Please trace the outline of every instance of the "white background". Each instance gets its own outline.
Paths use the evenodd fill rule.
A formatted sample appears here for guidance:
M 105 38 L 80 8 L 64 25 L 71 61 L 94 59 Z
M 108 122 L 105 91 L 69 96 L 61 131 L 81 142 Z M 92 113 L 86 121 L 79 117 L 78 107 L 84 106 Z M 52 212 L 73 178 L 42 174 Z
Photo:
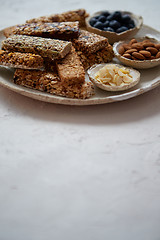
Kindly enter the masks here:
M 126 101 L 103 105 L 79 107 L 67 106 L 45 103 L 27 98 L 4 88 L 0 86 L 0 240 L 110 240 L 160 240 L 160 87 L 140 96 Z M 0 0 L 0 29 L 16 24 L 22 23 L 27 19 L 53 13 L 58 13 L 72 9 L 84 8 L 90 13 L 101 10 L 127 10 L 143 16 L 144 23 L 160 31 L 160 0 L 108 1 L 97 1 L 47 0 L 43 1 L 35 0 Z

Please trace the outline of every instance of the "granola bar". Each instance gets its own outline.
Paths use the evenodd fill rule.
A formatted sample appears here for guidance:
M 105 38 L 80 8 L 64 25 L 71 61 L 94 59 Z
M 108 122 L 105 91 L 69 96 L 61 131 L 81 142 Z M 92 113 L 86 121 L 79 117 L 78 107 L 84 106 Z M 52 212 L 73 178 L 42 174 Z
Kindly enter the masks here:
M 114 56 L 113 49 L 111 45 L 108 45 L 108 46 L 94 53 L 87 53 L 80 51 L 76 51 L 78 55 L 79 56 L 85 70 L 86 70 L 91 67 L 91 66 L 95 64 L 99 64 L 103 62 L 107 63 L 108 62 L 112 61 L 112 60 Z
M 57 61 L 57 67 L 58 73 L 60 77 L 62 82 L 75 83 L 83 83 L 85 80 L 85 72 L 82 64 L 73 46 L 72 49 L 70 53 L 64 58 Z
M 27 87 L 41 91 L 43 91 L 60 96 L 71 98 L 84 99 L 91 97 L 94 93 L 94 91 L 93 84 L 90 82 L 86 82 L 82 84 L 73 84 L 67 85 L 66 83 L 62 83 L 57 73 L 58 72 L 52 72 L 33 70 L 27 70 L 17 69 L 15 72 L 14 77 L 14 81 L 17 85 L 21 85 Z
M 66 40 L 70 40 L 74 38 L 78 38 L 79 34 L 80 34 L 79 27 L 79 23 L 78 21 L 76 22 L 62 22 L 44 23 L 28 23 L 21 25 L 19 25 L 15 28 L 14 33 L 14 34 L 27 35 L 40 37 L 51 38 Z
M 79 21 L 80 26 L 85 26 L 85 18 L 89 16 L 89 14 L 85 12 L 87 11 L 84 9 L 77 9 L 79 10 L 74 10 L 65 12 L 60 14 L 53 14 L 49 16 L 44 16 L 37 18 L 36 18 L 29 20 L 25 21 L 28 23 L 36 23 L 53 22 L 68 22 L 68 21 L 72 22 Z
M 4 50 L 22 52 L 27 52 L 41 55 L 43 57 L 47 57 L 53 60 L 53 59 L 57 59 L 65 57 L 66 54 L 70 52 L 72 44 L 71 42 L 64 41 L 60 40 L 52 39 L 47 38 L 47 39 L 39 37 L 34 37 L 22 35 L 13 35 L 2 42 L 2 49 Z
M 108 46 L 108 39 L 102 36 L 86 31 L 85 30 L 81 30 L 80 35 L 78 38 L 79 39 L 73 39 L 72 43 L 74 47 L 78 50 L 88 53 L 93 53 L 99 50 L 104 48 L 104 47 Z
M 14 31 L 16 28 L 16 26 L 10 26 L 12 27 L 5 28 L 3 31 L 4 36 L 7 38 L 12 35 L 13 35 Z
M 0 65 L 16 68 L 31 69 L 44 69 L 44 67 L 43 58 L 39 55 L 37 55 L 29 53 L 11 52 L 3 51 L 5 50 L 0 50 Z

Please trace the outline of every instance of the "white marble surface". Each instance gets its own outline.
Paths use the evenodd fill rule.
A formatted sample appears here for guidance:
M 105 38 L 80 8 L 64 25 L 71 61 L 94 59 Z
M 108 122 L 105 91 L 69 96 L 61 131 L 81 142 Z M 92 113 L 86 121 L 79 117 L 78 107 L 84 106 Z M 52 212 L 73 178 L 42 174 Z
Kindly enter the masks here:
M 30 99 L 0 87 L 0 240 L 83 240 L 160 240 L 160 87 L 138 97 L 125 101 L 111 104 L 81 107 L 77 107 L 49 104 Z M 35 0 L 31 1 L 17 0 L 0 0 L 0 29 L 19 23 L 23 23 L 26 19 L 43 15 L 84 7 L 91 13 L 103 9 L 119 9 L 132 11 L 143 16 L 144 23 L 160 30 L 159 12 L 160 6 L 160 0 L 110 1 L 90 1 Z

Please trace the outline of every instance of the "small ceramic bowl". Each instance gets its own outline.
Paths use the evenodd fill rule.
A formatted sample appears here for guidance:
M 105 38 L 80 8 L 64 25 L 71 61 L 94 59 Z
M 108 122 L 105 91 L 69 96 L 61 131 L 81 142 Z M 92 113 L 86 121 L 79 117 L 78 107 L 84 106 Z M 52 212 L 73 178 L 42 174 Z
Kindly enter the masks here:
M 106 11 L 99 11 L 101 12 L 97 12 L 87 18 L 86 19 L 86 27 L 88 31 L 92 32 L 105 37 L 108 38 L 109 43 L 112 44 L 115 42 L 129 38 L 132 38 L 140 29 L 143 23 L 143 18 L 140 16 L 134 14 L 130 12 L 125 11 L 121 11 L 122 14 L 127 14 L 133 19 L 135 23 L 135 27 L 124 32 L 120 33 L 118 33 L 106 31 L 101 30 L 97 28 L 92 27 L 90 24 L 90 19 L 94 17 L 101 14 L 102 13 Z M 115 11 L 110 11 L 110 13 L 114 12 Z
M 147 69 L 155 67 L 159 65 L 160 65 L 160 58 L 149 60 L 134 60 L 128 59 L 119 54 L 119 49 L 121 45 L 129 43 L 130 40 L 125 40 L 127 41 L 121 41 L 114 43 L 113 48 L 113 49 L 115 56 L 119 61 L 127 66 L 138 69 Z M 142 38 L 136 38 L 137 41 L 149 40 L 148 39 L 152 42 L 157 44 L 160 43 L 159 41 L 153 38 L 144 37 Z
M 90 68 L 87 72 L 89 76 L 89 79 L 98 87 L 104 90 L 109 91 L 123 91 L 133 87 L 137 84 L 139 83 L 140 79 L 140 75 L 139 71 L 136 70 L 132 68 L 125 67 L 122 65 L 111 63 L 103 63 L 101 64 L 95 65 Z M 120 68 L 126 68 L 124 69 L 129 70 L 129 74 L 133 77 L 133 81 L 125 85 L 121 86 L 112 86 L 104 84 L 100 82 L 95 79 L 95 74 L 102 68 L 107 65 L 115 65 L 119 67 Z

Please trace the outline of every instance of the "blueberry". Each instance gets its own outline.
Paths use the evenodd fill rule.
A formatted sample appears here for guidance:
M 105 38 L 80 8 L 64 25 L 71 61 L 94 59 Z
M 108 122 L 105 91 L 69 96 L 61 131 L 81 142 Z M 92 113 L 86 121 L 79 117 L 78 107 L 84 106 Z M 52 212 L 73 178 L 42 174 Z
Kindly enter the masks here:
M 96 15 L 98 16 L 94 16 L 95 19 L 98 19 L 100 15 Z
M 117 21 L 115 20 L 113 20 L 109 22 L 109 27 L 114 28 L 112 29 L 116 29 L 120 28 L 121 24 Z
M 106 17 L 101 15 L 100 17 L 99 15 L 98 21 L 102 22 L 103 24 L 106 20 Z
M 129 22 L 129 24 L 132 24 L 134 28 L 135 26 L 135 24 L 133 20 L 131 19 Z
M 116 33 L 120 33 L 128 30 L 128 28 L 124 26 L 122 26 L 116 30 Z
M 129 24 L 127 25 L 128 29 L 131 29 L 135 27 L 133 24 Z
M 104 31 L 115 32 L 113 28 L 109 27 L 103 29 Z
M 125 26 L 129 29 L 131 29 L 135 27 L 135 24 L 133 20 L 132 19 L 128 22 L 123 24 Z
M 91 26 L 92 26 L 98 21 L 94 18 L 95 17 L 91 18 L 89 22 Z
M 114 15 L 112 14 L 114 13 L 110 14 L 107 18 L 108 22 L 109 21 L 113 20 Z
M 122 17 L 122 22 L 125 23 L 129 23 L 131 21 L 131 17 L 127 14 L 124 14 Z
M 121 21 L 122 15 L 120 11 L 116 11 L 114 12 L 113 13 L 113 19 L 120 21 Z
M 102 22 L 97 21 L 93 26 L 94 27 L 102 30 L 103 28 L 104 27 Z
M 135 27 L 135 25 L 134 25 L 130 23 L 125 26 L 126 27 L 129 29 L 131 29 Z
M 109 25 L 109 21 L 105 21 L 103 24 L 104 27 L 108 27 Z
M 105 12 L 102 12 L 102 15 L 106 17 L 107 17 L 111 14 L 107 11 L 103 11 Z

